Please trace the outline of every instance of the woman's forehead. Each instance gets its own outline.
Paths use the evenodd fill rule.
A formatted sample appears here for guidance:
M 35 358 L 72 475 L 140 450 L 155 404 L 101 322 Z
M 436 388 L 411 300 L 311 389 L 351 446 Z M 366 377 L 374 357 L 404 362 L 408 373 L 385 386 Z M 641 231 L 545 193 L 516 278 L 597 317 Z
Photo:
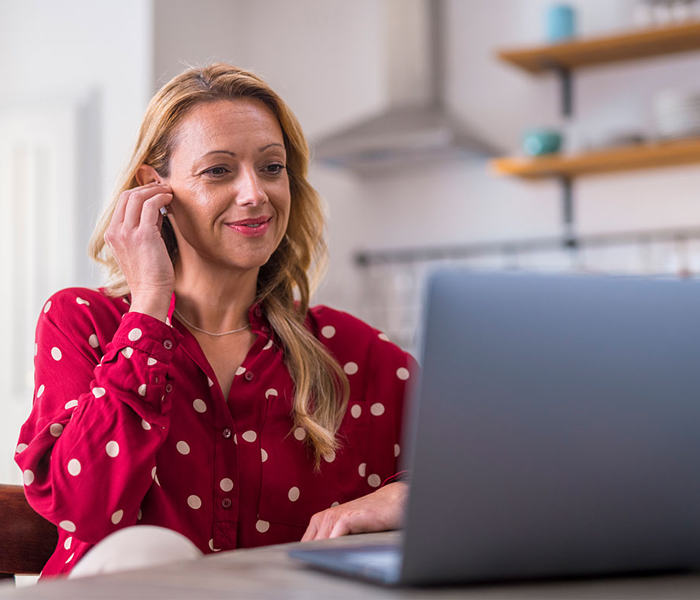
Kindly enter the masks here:
M 250 145 L 263 147 L 275 143 L 283 144 L 284 139 L 281 127 L 274 113 L 261 101 L 249 97 L 233 100 L 223 100 L 211 103 L 203 103 L 192 108 L 175 129 L 173 154 L 199 155 L 214 150 L 224 150 L 236 152 L 235 147 L 242 149 Z

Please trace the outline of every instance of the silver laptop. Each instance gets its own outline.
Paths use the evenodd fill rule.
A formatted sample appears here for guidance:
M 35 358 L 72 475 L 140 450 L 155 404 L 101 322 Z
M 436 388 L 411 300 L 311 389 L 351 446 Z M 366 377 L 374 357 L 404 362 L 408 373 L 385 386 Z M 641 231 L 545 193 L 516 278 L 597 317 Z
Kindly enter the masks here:
M 391 584 L 416 585 L 696 569 L 700 566 L 700 281 L 656 280 L 628 277 L 482 274 L 450 270 L 433 273 L 428 280 L 422 339 L 422 377 L 413 394 L 406 439 L 411 443 L 404 467 L 411 470 L 412 477 L 403 538 L 399 547 L 293 551 L 291 555 L 314 566 Z

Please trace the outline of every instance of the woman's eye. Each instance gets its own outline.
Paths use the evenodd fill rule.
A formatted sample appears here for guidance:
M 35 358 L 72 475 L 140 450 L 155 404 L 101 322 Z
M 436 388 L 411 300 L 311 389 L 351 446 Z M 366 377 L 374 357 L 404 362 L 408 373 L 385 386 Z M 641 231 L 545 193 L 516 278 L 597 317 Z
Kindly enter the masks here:
M 204 171 L 205 174 L 209 174 L 215 177 L 220 177 L 228 173 L 228 169 L 226 167 L 218 166 L 217 167 L 213 167 Z
M 273 175 L 277 175 L 281 173 L 286 167 L 282 164 L 270 164 L 272 165 L 267 165 L 264 169 L 266 173 Z

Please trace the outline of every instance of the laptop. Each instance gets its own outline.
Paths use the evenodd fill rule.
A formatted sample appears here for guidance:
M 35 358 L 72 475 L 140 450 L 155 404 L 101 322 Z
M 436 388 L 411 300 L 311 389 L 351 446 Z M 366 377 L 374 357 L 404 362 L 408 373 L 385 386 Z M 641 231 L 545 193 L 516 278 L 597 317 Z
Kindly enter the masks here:
M 429 585 L 697 569 L 700 565 L 700 281 L 650 279 L 630 277 L 477 273 L 459 270 L 434 271 L 427 281 L 421 350 L 422 376 L 413 391 L 404 439 L 410 443 L 404 465 L 412 474 L 403 534 L 398 546 L 295 550 L 290 555 L 315 567 L 393 585 Z

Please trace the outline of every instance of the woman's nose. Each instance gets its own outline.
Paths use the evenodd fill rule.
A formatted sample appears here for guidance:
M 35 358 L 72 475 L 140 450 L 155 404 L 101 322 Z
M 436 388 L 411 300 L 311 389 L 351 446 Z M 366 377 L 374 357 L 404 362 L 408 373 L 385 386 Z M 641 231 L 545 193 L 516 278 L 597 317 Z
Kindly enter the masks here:
M 236 192 L 236 203 L 240 205 L 257 205 L 263 203 L 268 199 L 257 173 L 253 167 L 241 169 Z

